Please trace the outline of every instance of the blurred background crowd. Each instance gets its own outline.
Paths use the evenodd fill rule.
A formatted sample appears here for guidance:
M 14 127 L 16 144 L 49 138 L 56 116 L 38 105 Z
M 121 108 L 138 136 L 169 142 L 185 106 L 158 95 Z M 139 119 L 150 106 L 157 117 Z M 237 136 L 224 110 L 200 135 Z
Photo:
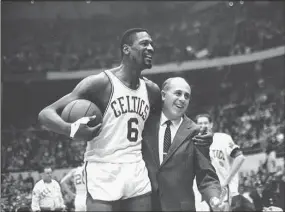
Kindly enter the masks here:
M 154 41 L 156 50 L 154 65 L 162 65 L 170 63 L 181 63 L 185 61 L 244 55 L 284 45 L 284 6 L 282 2 L 250 2 L 236 1 L 231 3 L 227 2 L 219 2 L 204 4 L 203 9 L 191 10 L 195 5 L 189 2 L 169 3 L 158 2 L 144 3 L 139 12 L 135 10 L 133 14 L 115 20 L 111 15 L 95 15 L 88 18 L 66 19 L 59 14 L 53 19 L 29 19 L 13 20 L 7 19 L 2 22 L 2 72 L 4 76 L 31 74 L 52 71 L 63 72 L 110 68 L 120 63 L 119 38 L 124 30 L 130 27 L 145 27 L 150 31 Z M 188 80 L 193 89 L 188 115 L 193 118 L 199 113 L 208 111 L 212 114 L 216 131 L 229 133 L 237 144 L 241 146 L 245 155 L 266 152 L 266 160 L 261 163 L 258 172 L 240 173 L 240 191 L 246 195 L 260 187 L 268 197 L 265 201 L 272 201 L 284 209 L 284 178 L 284 168 L 274 164 L 274 159 L 285 156 L 284 129 L 285 125 L 284 112 L 284 55 L 282 56 L 241 64 L 204 69 L 188 72 L 177 72 L 157 74 L 146 76 L 160 85 L 167 78 L 173 76 L 182 76 Z M 29 207 L 31 199 L 31 191 L 36 180 L 31 175 L 23 179 L 22 174 L 15 178 L 9 173 L 15 172 L 34 171 L 37 165 L 52 165 L 54 169 L 74 167 L 81 164 L 86 144 L 82 142 L 71 142 L 68 138 L 45 130 L 37 122 L 37 115 L 40 109 L 72 89 L 78 80 L 62 81 L 53 82 L 2 82 L 2 109 L 1 162 L 1 207 L 3 211 L 12 211 L 20 207 Z M 65 195 L 66 203 L 72 208 L 71 198 Z
M 3 42 L 2 58 L 3 70 L 11 72 L 32 72 L 63 71 L 96 68 L 108 68 L 120 63 L 119 38 L 124 28 L 146 26 L 155 41 L 156 53 L 153 64 L 162 64 L 172 62 L 178 62 L 197 58 L 236 55 L 254 52 L 264 49 L 284 44 L 284 18 L 282 2 L 279 2 L 256 6 L 257 3 L 251 2 L 242 3 L 235 1 L 232 6 L 227 2 L 217 3 L 202 11 L 194 12 L 190 9 L 194 3 L 188 2 L 170 3 L 152 2 L 137 6 L 143 8 L 130 17 L 128 16 L 117 18 L 115 23 L 112 16 L 96 15 L 87 19 L 78 19 L 74 20 L 64 19 L 59 13 L 55 20 L 10 20 L 2 23 L 2 36 L 7 42 Z

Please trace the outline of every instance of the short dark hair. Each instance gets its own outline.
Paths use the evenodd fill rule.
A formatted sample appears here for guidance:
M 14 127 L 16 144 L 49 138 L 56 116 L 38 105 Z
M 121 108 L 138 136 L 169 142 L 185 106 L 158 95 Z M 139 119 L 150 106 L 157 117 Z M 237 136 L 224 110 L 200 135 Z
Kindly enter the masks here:
M 197 122 L 200 117 L 204 117 L 208 118 L 209 122 L 212 123 L 212 119 L 210 114 L 206 113 L 201 113 L 203 114 L 200 114 L 195 117 L 195 121 Z
M 146 29 L 142 28 L 133 28 L 126 30 L 123 34 L 123 35 L 121 39 L 120 48 L 121 52 L 121 56 L 123 56 L 123 48 L 124 44 L 126 44 L 131 45 L 133 42 L 133 35 L 139 32 L 145 32 L 149 33 L 148 32 Z
M 52 169 L 52 167 L 51 166 L 47 166 L 39 165 L 37 169 L 40 174 L 44 172 L 45 169 L 50 169 L 48 168 Z

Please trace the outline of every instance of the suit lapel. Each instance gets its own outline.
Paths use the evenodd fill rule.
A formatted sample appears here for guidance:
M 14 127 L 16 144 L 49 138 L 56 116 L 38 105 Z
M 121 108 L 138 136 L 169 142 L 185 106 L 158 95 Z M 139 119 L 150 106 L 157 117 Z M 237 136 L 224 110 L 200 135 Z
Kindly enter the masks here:
M 187 137 L 191 136 L 192 133 L 190 134 L 192 128 L 194 128 L 194 126 L 192 122 L 188 117 L 184 116 L 183 122 L 181 124 L 178 130 L 177 131 L 175 136 L 171 145 L 168 153 L 163 161 L 161 165 L 161 167 L 164 165 L 179 147 L 186 139 Z

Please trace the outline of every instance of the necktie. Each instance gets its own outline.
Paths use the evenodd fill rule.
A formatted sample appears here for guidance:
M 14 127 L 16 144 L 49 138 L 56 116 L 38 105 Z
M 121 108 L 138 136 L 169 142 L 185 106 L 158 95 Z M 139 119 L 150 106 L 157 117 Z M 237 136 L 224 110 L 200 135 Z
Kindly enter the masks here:
M 168 152 L 171 145 L 171 131 L 170 129 L 171 121 L 169 120 L 165 122 L 167 125 L 165 132 L 164 139 L 163 157 L 164 160 Z

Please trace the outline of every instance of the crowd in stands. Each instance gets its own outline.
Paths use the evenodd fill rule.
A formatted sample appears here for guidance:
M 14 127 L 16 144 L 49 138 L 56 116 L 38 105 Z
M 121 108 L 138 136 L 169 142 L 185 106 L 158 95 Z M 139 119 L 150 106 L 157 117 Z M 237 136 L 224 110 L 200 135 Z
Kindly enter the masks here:
M 263 207 L 275 206 L 283 209 L 284 212 L 285 208 L 285 204 L 284 200 L 285 192 L 285 171 L 281 171 L 273 173 L 269 173 L 267 169 L 261 164 L 257 172 L 252 171 L 251 173 L 246 173 L 240 172 L 239 191 L 242 195 L 250 200 L 255 206 L 256 211 L 262 211 Z M 256 201 L 257 192 L 259 193 L 261 201 Z
M 278 144 L 284 143 L 285 120 L 284 117 L 284 96 L 285 98 L 284 82 L 283 78 L 284 76 L 281 66 L 279 71 L 274 70 L 274 73 L 270 73 L 270 69 L 261 71 L 264 73 L 255 73 L 254 80 L 250 84 L 247 78 L 248 78 L 251 72 L 247 72 L 248 75 L 243 78 L 232 78 L 232 82 L 229 77 L 226 86 L 220 91 L 223 93 L 230 91 L 230 96 L 226 99 L 231 103 L 217 106 L 213 108 L 216 119 L 215 123 L 217 131 L 225 132 L 231 134 L 234 140 L 243 148 L 250 148 L 261 144 L 264 149 L 265 145 L 271 142 Z M 266 69 L 270 67 L 267 66 Z
M 9 173 L 5 174 L 2 174 L 1 177 L 1 211 L 16 211 L 14 210 L 20 207 L 29 207 L 31 203 L 32 191 L 34 184 L 34 179 L 30 176 L 25 179 L 23 179 L 22 175 L 19 175 L 16 179 L 11 175 Z
M 86 143 L 84 142 L 70 142 L 70 139 L 60 135 L 51 132 L 43 131 L 39 129 L 29 129 L 31 130 L 17 131 L 13 132 L 9 131 L 2 131 L 2 140 L 1 163 L 3 171 L 18 171 L 33 170 L 39 165 L 39 161 L 44 164 L 40 165 L 52 164 L 56 168 L 61 168 L 79 165 L 82 161 Z
M 179 8 L 160 10 L 152 8 L 150 3 L 148 12 L 136 14 L 136 17 L 127 17 L 115 20 L 110 16 L 95 16 L 89 19 L 70 20 L 59 17 L 55 20 L 47 20 L 43 19 L 31 20 L 3 21 L 2 26 L 3 30 L 2 35 L 2 62 L 4 73 L 34 73 L 50 71 L 59 71 L 95 69 L 109 68 L 119 63 L 120 59 L 119 42 L 119 37 L 126 28 L 133 27 L 144 27 L 150 31 L 154 40 L 157 53 L 153 64 L 162 64 L 172 62 L 181 62 L 186 60 L 244 54 L 283 45 L 284 41 L 283 6 L 281 2 L 268 2 L 264 7 L 252 2 L 246 2 L 242 4 L 236 3 L 231 7 L 225 3 L 221 3 L 198 13 L 190 14 L 187 4 L 181 4 Z

